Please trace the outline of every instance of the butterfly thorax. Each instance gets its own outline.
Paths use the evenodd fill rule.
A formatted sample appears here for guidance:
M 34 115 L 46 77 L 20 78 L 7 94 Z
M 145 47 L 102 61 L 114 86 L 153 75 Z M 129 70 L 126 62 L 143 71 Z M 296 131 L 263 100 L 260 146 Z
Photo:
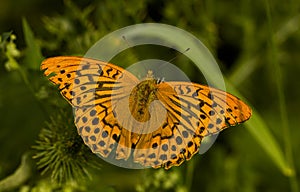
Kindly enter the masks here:
M 154 78 L 150 77 L 147 76 L 146 78 L 134 87 L 130 95 L 129 102 L 129 106 L 131 113 L 136 120 L 141 122 L 145 122 L 149 120 L 150 118 L 149 108 L 152 101 L 157 100 L 156 91 L 157 93 L 157 86 L 156 81 Z

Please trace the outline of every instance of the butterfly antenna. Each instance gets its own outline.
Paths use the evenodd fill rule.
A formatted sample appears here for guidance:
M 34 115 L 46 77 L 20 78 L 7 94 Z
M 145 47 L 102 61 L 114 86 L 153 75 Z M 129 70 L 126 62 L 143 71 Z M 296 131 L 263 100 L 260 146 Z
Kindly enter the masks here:
M 140 61 L 140 60 L 134 52 L 129 50 L 131 54 L 133 57 L 134 61 Z M 123 34 L 122 38 L 125 42 L 128 47 L 128 48 L 132 47 L 129 42 Z M 142 74 L 149 72 L 148 71 L 148 69 L 143 65 L 142 65 L 144 72 Z M 145 75 L 141 76 L 141 73 L 139 77 L 140 78 L 145 77 L 143 76 Z M 138 71 L 136 72 L 140 73 L 142 72 Z
M 184 52 L 180 52 L 176 54 L 173 58 L 168 61 L 169 62 L 170 62 L 176 59 L 178 56 L 183 54 L 190 50 L 190 48 L 187 48 Z
M 129 49 L 131 47 L 125 36 L 123 34 L 122 39 L 124 40 L 128 47 Z
M 169 63 L 176 59 L 178 56 L 183 54 L 190 50 L 190 48 L 187 48 L 184 52 L 180 52 L 175 55 L 174 57 L 167 61 Z M 164 63 L 163 65 L 159 66 L 158 70 L 165 65 Z
M 124 35 L 123 34 L 122 38 L 125 42 L 128 48 L 129 48 L 133 47 L 131 45 Z M 138 57 L 135 55 L 137 54 L 135 54 L 130 50 L 129 50 L 132 55 L 133 56 L 135 61 L 139 61 Z

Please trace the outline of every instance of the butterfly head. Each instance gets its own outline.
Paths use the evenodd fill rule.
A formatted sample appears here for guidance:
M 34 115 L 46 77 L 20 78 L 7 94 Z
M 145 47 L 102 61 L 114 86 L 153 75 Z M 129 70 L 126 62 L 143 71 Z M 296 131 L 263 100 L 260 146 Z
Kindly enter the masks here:
M 152 70 L 148 70 L 147 74 L 144 80 L 150 80 L 155 82 L 156 84 L 160 84 L 160 83 L 165 81 L 163 76 L 163 78 L 155 78 L 154 74 Z
M 147 74 L 145 79 L 147 80 L 148 79 L 154 79 L 154 75 L 152 70 L 148 70 Z

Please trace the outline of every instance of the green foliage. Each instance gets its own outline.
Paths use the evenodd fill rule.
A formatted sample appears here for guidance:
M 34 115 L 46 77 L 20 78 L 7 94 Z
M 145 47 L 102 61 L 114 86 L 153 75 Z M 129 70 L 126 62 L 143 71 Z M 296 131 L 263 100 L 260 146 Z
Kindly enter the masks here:
M 39 45 L 34 38 L 34 35 L 27 21 L 23 18 L 22 21 L 22 23 L 26 45 L 27 48 L 25 53 L 24 56 L 24 62 L 28 67 L 29 68 L 37 70 L 40 68 L 40 64 L 43 59 Z
M 154 192 L 165 191 L 186 192 L 188 191 L 185 185 L 184 186 L 182 175 L 178 169 L 174 169 L 167 172 L 162 169 L 154 171 L 149 171 L 142 177 L 144 177 L 144 181 L 143 183 L 136 186 L 136 188 L 137 192 Z
M 27 153 L 22 156 L 21 164 L 20 165 L 14 173 L 6 178 L 0 181 L 0 191 L 5 191 L 13 189 L 17 187 L 23 183 L 28 180 L 28 179 L 31 175 L 33 170 L 32 169 L 31 163 L 30 161 L 31 159 L 29 154 Z
M 4 65 L 6 69 L 6 70 L 10 71 L 19 69 L 19 66 L 16 60 L 16 58 L 20 57 L 20 52 L 17 48 L 15 43 L 13 42 L 16 40 L 16 36 L 11 33 L 3 33 L 0 39 L 2 53 L 7 60 Z
M 83 55 L 86 50 L 96 41 L 101 37 L 100 31 L 96 30 L 94 24 L 90 23 L 91 17 L 91 13 L 95 7 L 90 6 L 83 9 L 78 7 L 70 0 L 65 1 L 66 8 L 65 15 L 59 15 L 52 17 L 43 17 L 42 19 L 45 26 L 44 26 L 47 31 L 47 36 L 41 41 L 44 48 L 49 52 L 61 52 L 61 54 Z M 55 41 L 52 40 L 55 39 Z
M 0 183 L 11 183 L 11 188 L 17 188 L 21 191 L 193 191 L 298 191 L 297 174 L 300 170 L 298 150 L 300 145 L 298 137 L 300 133 L 298 117 L 299 96 L 298 83 L 300 38 L 299 31 L 300 21 L 299 12 L 300 2 L 293 0 L 283 4 L 279 1 L 223 1 L 157 1 L 153 0 L 133 1 L 77 1 L 65 0 L 63 7 L 52 8 L 42 5 L 36 11 L 20 13 L 17 21 L 23 30 L 22 35 L 10 22 L 4 23 L 10 27 L 3 30 L 3 24 L 0 25 L 0 97 L 1 124 L 0 137 L 2 144 L 0 150 Z M 59 55 L 83 55 L 95 42 L 108 33 L 126 26 L 143 22 L 159 22 L 174 25 L 192 33 L 204 42 L 217 59 L 226 77 L 228 91 L 247 99 L 254 110 L 252 119 L 247 123 L 227 130 L 221 133 L 215 145 L 204 155 L 196 156 L 184 165 L 167 171 L 161 170 L 133 171 L 121 169 L 103 162 L 99 171 L 99 158 L 95 157 L 83 143 L 74 126 L 72 113 L 61 110 L 71 108 L 60 96 L 56 87 L 52 86 L 38 69 L 42 58 Z M 174 58 L 174 53 L 162 48 L 136 47 L 117 56 L 116 64 L 123 65 L 139 58 Z M 33 165 L 38 171 L 23 169 L 29 176 L 13 185 L 10 181 L 15 170 L 21 159 L 29 151 L 33 152 L 37 164 Z M 184 56 L 179 56 L 174 62 L 187 72 L 191 79 L 199 79 L 199 72 L 188 65 L 180 65 L 188 62 Z M 0 4 L 0 12 L 8 6 L 8 1 Z M 178 40 L 184 50 L 186 43 Z M 12 28 L 13 32 L 2 33 Z M 33 5 L 35 1 L 29 1 L 28 5 Z M 16 14 L 9 13 L 8 18 Z M 25 14 L 27 19 L 20 19 Z
M 83 143 L 81 138 L 78 134 L 71 118 L 68 118 L 73 114 L 62 111 L 61 112 L 50 118 L 50 122 L 46 124 L 46 127 L 41 130 L 37 144 L 32 147 L 36 150 L 36 154 L 32 157 L 37 160 L 37 167 L 41 170 L 41 174 L 50 173 L 52 181 L 59 184 L 68 183 L 73 182 L 80 183 L 87 178 L 92 179 L 88 172 L 87 167 L 99 168 L 100 164 L 96 160 L 94 155 L 92 155 L 88 147 Z

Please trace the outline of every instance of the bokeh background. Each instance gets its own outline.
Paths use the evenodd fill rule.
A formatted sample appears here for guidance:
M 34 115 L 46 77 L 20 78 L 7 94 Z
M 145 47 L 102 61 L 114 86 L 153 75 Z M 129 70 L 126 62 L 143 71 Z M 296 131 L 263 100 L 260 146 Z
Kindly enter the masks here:
M 299 191 L 300 178 L 296 176 L 300 169 L 299 142 L 300 126 L 299 120 L 300 94 L 299 88 L 300 56 L 300 2 L 295 0 L 282 1 L 274 0 L 253 1 L 247 0 L 238 1 L 194 0 L 180 1 L 138 0 L 118 1 L 101 0 L 97 1 L 85 0 L 71 1 L 1 0 L 0 7 L 0 191 L 142 191 L 206 191 L 210 192 L 227 191 Z M 83 144 L 74 127 L 71 108 L 58 92 L 58 89 L 48 82 L 39 68 L 42 60 L 47 57 L 61 55 L 83 55 L 99 39 L 110 32 L 129 25 L 146 22 L 153 22 L 169 24 L 183 29 L 193 34 L 203 42 L 215 57 L 226 79 L 227 91 L 235 94 L 244 99 L 253 109 L 253 117 L 246 123 L 228 129 L 222 132 L 210 150 L 202 155 L 197 155 L 179 167 L 175 167 L 168 171 L 160 169 L 130 170 L 111 165 L 93 155 Z M 150 58 L 169 60 L 179 54 L 172 50 L 162 47 L 140 46 L 123 52 L 114 59 L 115 64 L 125 67 L 136 60 Z M 173 62 L 183 69 L 193 81 L 206 84 L 192 64 L 184 55 L 178 55 Z

